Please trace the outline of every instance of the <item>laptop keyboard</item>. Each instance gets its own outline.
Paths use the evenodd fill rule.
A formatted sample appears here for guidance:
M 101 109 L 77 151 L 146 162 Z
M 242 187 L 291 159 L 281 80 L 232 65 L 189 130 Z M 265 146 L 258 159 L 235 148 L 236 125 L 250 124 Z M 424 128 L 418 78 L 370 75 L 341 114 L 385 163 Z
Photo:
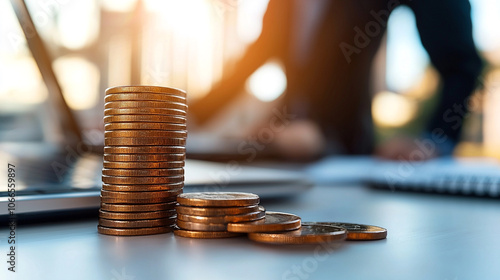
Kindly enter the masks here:
M 363 183 L 370 186 L 394 191 L 398 190 L 447 194 L 456 194 L 473 196 L 500 198 L 500 163 L 496 160 L 488 158 L 456 158 L 448 157 L 419 162 L 410 162 L 386 161 L 366 156 L 349 157 L 333 156 L 324 159 L 308 167 L 306 171 L 318 184 L 330 184 Z
M 439 159 L 432 161 L 423 163 L 409 167 L 405 166 L 406 170 L 401 163 L 389 163 L 379 162 L 377 166 L 371 174 L 365 181 L 373 187 L 395 190 L 399 190 L 442 193 L 445 194 L 455 194 L 473 196 L 483 196 L 496 198 L 500 197 L 500 167 L 497 162 L 490 160 L 454 160 Z

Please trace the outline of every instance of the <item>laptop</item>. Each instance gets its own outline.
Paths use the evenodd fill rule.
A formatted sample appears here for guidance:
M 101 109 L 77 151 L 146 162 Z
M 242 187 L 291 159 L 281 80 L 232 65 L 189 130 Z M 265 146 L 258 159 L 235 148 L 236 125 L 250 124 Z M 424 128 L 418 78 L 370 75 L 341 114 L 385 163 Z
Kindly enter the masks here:
M 57 125 L 64 134 L 64 141 L 63 145 L 47 143 L 0 143 L 0 160 L 5 169 L 0 175 L 1 182 L 8 182 L 12 185 L 2 183 L 0 189 L 0 217 L 9 214 L 9 204 L 15 199 L 15 213 L 29 215 L 37 213 L 48 213 L 98 209 L 100 205 L 101 176 L 103 143 L 86 143 L 79 125 L 64 99 L 61 87 L 52 68 L 52 63 L 44 44 L 35 27 L 24 0 L 10 0 L 23 30 L 30 50 L 42 75 L 43 80 L 49 92 L 49 101 L 59 116 Z M 280 170 L 245 166 L 235 161 L 219 163 L 187 159 L 185 167 L 185 192 L 202 191 L 227 191 L 256 193 L 262 198 L 278 198 L 296 195 L 311 188 L 312 184 L 302 173 Z
M 443 157 L 424 162 L 407 162 L 397 163 L 389 161 L 378 161 L 366 178 L 366 182 L 372 187 L 376 188 L 393 190 L 424 192 L 457 195 L 500 198 L 500 165 L 497 160 L 490 158 L 463 158 Z
M 500 165 L 497 159 L 489 158 L 462 158 L 446 157 L 438 158 L 427 161 L 410 162 L 406 161 L 401 162 L 384 160 L 365 156 L 347 157 L 335 156 L 326 158 L 306 168 L 305 172 L 318 184 L 326 184 L 330 185 L 341 184 L 360 184 L 377 189 L 396 191 L 426 192 L 447 195 L 459 195 L 492 198 L 500 198 Z

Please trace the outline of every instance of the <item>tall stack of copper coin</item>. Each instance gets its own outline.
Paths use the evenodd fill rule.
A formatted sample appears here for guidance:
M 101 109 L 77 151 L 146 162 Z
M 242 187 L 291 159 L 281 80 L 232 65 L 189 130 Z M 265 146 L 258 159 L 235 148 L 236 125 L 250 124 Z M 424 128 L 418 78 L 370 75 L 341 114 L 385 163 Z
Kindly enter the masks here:
M 185 91 L 173 88 L 153 86 L 121 86 L 107 89 L 105 99 L 104 121 L 105 125 L 105 140 L 101 200 L 98 231 L 103 234 L 118 235 L 144 235 L 171 232 L 176 221 L 176 196 L 182 193 L 184 184 L 185 145 L 187 136 L 186 123 L 187 108 Z

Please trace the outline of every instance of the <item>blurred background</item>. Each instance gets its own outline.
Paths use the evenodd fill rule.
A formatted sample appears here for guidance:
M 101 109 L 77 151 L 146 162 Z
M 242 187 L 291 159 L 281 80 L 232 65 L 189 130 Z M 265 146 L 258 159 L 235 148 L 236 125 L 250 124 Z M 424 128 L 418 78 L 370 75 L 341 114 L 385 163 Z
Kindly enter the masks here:
M 162 85 L 185 89 L 189 94 L 190 103 L 207 93 L 232 66 L 261 32 L 263 15 L 269 0 L 90 0 L 86 1 L 66 0 L 26 0 L 35 23 L 53 59 L 53 65 L 67 101 L 82 127 L 88 131 L 103 130 L 103 91 L 110 86 L 134 84 Z M 429 59 L 421 44 L 412 11 L 404 6 L 394 10 L 388 23 L 388 30 L 376 58 L 373 70 L 373 118 L 375 122 L 377 140 L 381 141 L 403 131 L 411 135 L 419 135 L 436 100 L 440 85 L 439 76 L 430 64 Z M 28 48 L 22 31 L 9 1 L 0 0 L 0 141 L 61 141 L 61 134 L 49 125 L 56 118 L 47 102 L 47 90 Z M 455 154 L 463 156 L 491 156 L 500 158 L 500 62 L 500 32 L 496 31 L 500 23 L 500 2 L 495 0 L 471 0 L 475 42 L 487 67 L 479 80 L 480 86 L 471 101 L 471 112 L 466 119 L 461 143 L 456 147 Z M 268 61 L 248 79 L 242 99 L 225 113 L 222 121 L 210 133 L 230 137 L 240 137 L 259 117 L 259 110 L 272 105 L 286 89 L 287 80 L 279 61 Z

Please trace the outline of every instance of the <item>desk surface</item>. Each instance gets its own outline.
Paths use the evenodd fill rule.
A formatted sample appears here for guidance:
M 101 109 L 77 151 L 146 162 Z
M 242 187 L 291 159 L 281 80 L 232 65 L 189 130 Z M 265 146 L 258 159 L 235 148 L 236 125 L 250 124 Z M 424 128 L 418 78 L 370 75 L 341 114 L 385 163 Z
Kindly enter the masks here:
M 0 279 L 148 279 L 368 279 L 498 279 L 500 272 L 500 243 L 498 239 L 500 231 L 500 204 L 497 200 L 372 190 L 358 185 L 317 186 L 295 200 L 262 202 L 267 209 L 289 212 L 300 215 L 304 221 L 343 221 L 379 225 L 388 228 L 388 239 L 379 241 L 344 242 L 332 249 L 319 246 L 274 246 L 255 243 L 244 238 L 213 240 L 199 240 L 176 237 L 172 234 L 137 237 L 118 237 L 99 235 L 96 230 L 97 220 L 21 227 L 17 233 L 18 263 L 16 277 L 12 278 L 4 260 L 1 265 Z M 4 257 L 7 250 L 6 231 L 2 225 L 1 234 L 1 253 Z

